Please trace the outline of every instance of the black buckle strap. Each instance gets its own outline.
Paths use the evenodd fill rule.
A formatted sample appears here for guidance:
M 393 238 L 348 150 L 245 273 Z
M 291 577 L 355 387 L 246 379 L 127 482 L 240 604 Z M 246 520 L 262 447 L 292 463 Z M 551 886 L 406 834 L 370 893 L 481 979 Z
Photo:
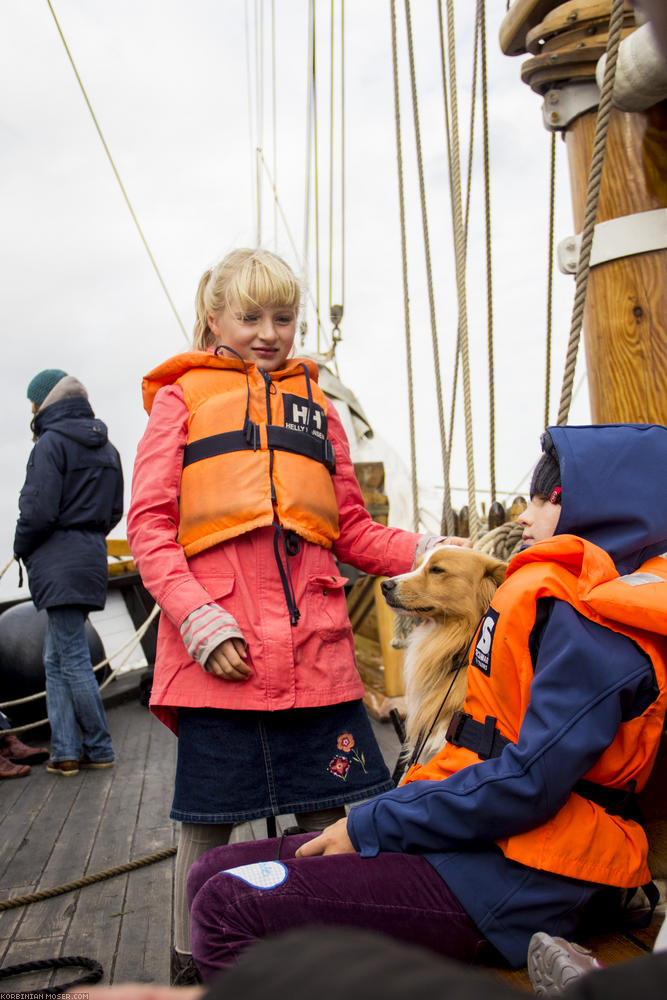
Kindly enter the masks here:
M 488 715 L 484 723 L 478 722 L 465 712 L 457 711 L 453 716 L 446 734 L 446 740 L 453 745 L 462 746 L 475 752 L 483 761 L 500 755 L 503 749 L 510 741 L 501 735 L 496 726 L 496 718 Z
M 446 741 L 455 746 L 461 746 L 474 752 L 483 760 L 500 756 L 504 747 L 512 742 L 501 734 L 496 726 L 496 718 L 487 715 L 484 723 L 480 723 L 465 712 L 459 711 L 453 715 L 446 734 Z M 631 780 L 625 788 L 617 789 L 581 778 L 573 787 L 574 792 L 602 807 L 610 815 L 637 822 L 644 826 L 644 819 L 637 801 L 636 790 L 636 781 Z

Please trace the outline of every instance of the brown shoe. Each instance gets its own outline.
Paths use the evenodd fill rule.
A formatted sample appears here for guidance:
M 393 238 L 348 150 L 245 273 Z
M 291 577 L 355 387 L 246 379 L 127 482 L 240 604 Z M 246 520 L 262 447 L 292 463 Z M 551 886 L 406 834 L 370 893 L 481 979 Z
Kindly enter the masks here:
M 85 754 L 80 757 L 78 764 L 79 768 L 84 769 L 100 769 L 109 768 L 114 765 L 114 758 L 104 761 L 93 761 Z
M 6 758 L 0 755 L 0 779 L 11 778 L 17 778 L 27 776 L 30 772 L 31 768 L 27 765 L 18 765 L 14 764 Z
M 14 763 L 40 763 L 49 757 L 49 752 L 46 748 L 29 746 L 24 743 L 14 734 L 7 734 L 0 749 L 0 756 L 8 759 Z
M 47 772 L 54 774 L 60 774 L 64 776 L 77 775 L 80 768 L 78 762 L 74 760 L 57 761 L 49 760 L 46 767 Z

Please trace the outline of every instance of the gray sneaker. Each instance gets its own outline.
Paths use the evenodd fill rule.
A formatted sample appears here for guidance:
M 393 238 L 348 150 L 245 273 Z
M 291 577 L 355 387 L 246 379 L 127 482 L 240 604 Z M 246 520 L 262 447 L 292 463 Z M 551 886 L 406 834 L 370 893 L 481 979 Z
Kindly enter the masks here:
M 545 996 L 560 995 L 572 981 L 594 970 L 602 968 L 601 964 L 594 958 L 590 950 L 559 937 L 553 937 L 543 932 L 533 934 L 528 948 L 527 965 L 529 975 L 535 994 Z

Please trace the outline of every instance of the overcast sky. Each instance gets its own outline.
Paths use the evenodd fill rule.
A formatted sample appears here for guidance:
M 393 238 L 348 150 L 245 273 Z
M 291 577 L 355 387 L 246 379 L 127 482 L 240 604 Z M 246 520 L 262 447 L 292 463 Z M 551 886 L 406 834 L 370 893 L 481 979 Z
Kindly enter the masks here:
M 41 368 L 58 367 L 81 378 L 123 459 L 128 503 L 133 456 L 146 421 L 140 394 L 141 377 L 150 367 L 188 347 L 120 192 L 46 0 L 3 0 L 0 45 L 1 268 L 4 369 L 0 569 L 11 557 L 18 496 L 31 443 L 26 385 Z M 258 218 L 252 147 L 258 144 L 255 13 L 264 7 L 264 155 L 273 170 L 271 3 L 252 0 L 52 0 L 52 5 L 129 198 L 187 332 L 192 329 L 194 292 L 201 272 L 235 246 L 256 243 Z M 338 358 L 339 377 L 357 395 L 376 433 L 409 465 L 409 446 L 389 0 L 356 0 L 345 5 L 346 170 L 346 242 L 345 309 Z M 549 137 L 542 125 L 540 99 L 520 81 L 520 60 L 501 56 L 497 41 L 505 0 L 488 2 L 488 25 L 498 490 L 513 493 L 537 458 L 544 406 Z M 417 0 L 412 11 L 440 361 L 448 415 L 457 319 L 436 1 Z M 427 489 L 443 486 L 438 425 L 403 7 L 397 2 L 412 336 L 414 341 L 419 478 Z M 277 184 L 281 205 L 300 255 L 304 246 L 308 6 L 305 0 L 276 0 Z M 467 278 L 477 487 L 489 488 L 488 387 L 481 162 L 477 146 Z M 324 326 L 328 328 L 329 2 L 317 0 L 321 301 Z M 460 129 L 467 157 L 474 3 L 456 0 Z M 551 420 L 555 419 L 574 287 L 573 279 L 556 274 Z M 557 240 L 573 231 L 565 146 L 558 141 Z M 281 219 L 276 233 L 267 187 L 263 188 L 262 241 L 300 267 Z M 452 486 L 466 486 L 464 424 L 459 408 L 452 444 Z M 571 422 L 589 421 L 585 384 L 572 409 Z M 17 587 L 14 567 L 0 582 L 2 596 Z M 315 349 L 313 312 L 309 307 L 307 348 Z M 313 292 L 315 233 L 311 233 L 309 270 Z M 465 493 L 456 491 L 455 507 L 465 502 Z M 338 229 L 333 254 L 340 260 Z

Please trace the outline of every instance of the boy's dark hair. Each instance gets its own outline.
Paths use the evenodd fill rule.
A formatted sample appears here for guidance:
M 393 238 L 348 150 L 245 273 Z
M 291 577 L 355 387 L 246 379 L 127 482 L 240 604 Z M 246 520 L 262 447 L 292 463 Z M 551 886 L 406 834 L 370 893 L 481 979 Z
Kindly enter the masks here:
M 561 486 L 560 468 L 558 455 L 549 432 L 545 431 L 541 439 L 543 453 L 534 470 L 530 486 L 530 495 L 531 499 L 536 495 L 540 495 L 550 499 L 554 490 Z

